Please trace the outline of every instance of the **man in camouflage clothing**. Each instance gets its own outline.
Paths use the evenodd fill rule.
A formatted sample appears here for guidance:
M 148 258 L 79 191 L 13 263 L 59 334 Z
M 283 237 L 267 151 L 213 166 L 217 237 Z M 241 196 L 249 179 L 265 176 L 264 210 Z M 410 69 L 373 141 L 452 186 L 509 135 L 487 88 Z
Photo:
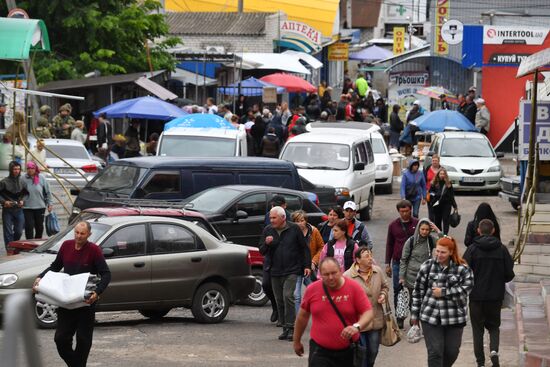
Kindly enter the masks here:
M 75 119 L 70 115 L 72 111 L 72 106 L 68 103 L 63 105 L 59 108 L 59 112 L 52 120 L 54 132 L 55 137 L 63 139 L 70 139 L 72 129 L 74 128 L 75 123 Z
M 50 133 L 51 125 L 49 119 L 50 119 L 51 109 L 49 105 L 44 105 L 40 107 L 40 116 L 37 122 L 37 126 L 35 132 L 37 138 L 46 139 L 51 138 L 51 131 Z

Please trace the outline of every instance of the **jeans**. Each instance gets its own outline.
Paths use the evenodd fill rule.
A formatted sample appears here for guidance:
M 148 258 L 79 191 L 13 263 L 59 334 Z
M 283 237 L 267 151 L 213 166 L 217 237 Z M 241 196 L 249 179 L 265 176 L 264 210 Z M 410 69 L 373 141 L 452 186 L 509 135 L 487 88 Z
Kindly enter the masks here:
M 296 288 L 297 274 L 292 274 L 284 276 L 271 276 L 273 292 L 276 302 L 278 314 L 278 319 L 282 324 L 284 328 L 293 329 L 294 325 L 296 312 L 295 305 L 295 297 L 294 293 Z
M 311 275 L 307 277 L 301 276 L 297 277 L 296 287 L 294 295 L 295 297 L 295 304 L 296 314 L 298 314 L 300 308 L 302 296 L 302 284 L 306 287 L 313 282 Z
M 369 330 L 371 331 L 361 332 L 361 344 L 366 346 L 366 356 L 363 362 L 362 367 L 373 367 L 379 350 L 380 340 L 380 336 L 381 330 Z
M 68 367 L 85 367 L 92 344 L 94 323 L 95 319 L 95 305 L 88 307 L 83 307 L 71 310 L 60 308 L 57 309 L 58 323 L 54 338 L 60 357 L 64 360 Z M 76 346 L 73 350 L 73 338 L 76 333 Z
M 313 339 L 310 339 L 309 357 L 308 362 L 308 367 L 349 367 L 353 366 L 353 353 L 350 347 L 343 350 L 332 350 L 326 349 L 317 344 Z
M 398 294 L 401 288 L 401 286 L 399 282 L 399 273 L 400 261 L 392 260 L 392 281 L 393 285 L 394 301 L 394 309 L 397 309 L 397 300 Z
M 24 226 L 24 218 L 23 209 L 19 208 L 3 208 L 2 212 L 3 230 L 3 234 L 6 250 L 9 242 L 16 241 L 21 238 Z
M 25 222 L 25 233 L 26 239 L 37 239 L 42 238 L 44 227 L 44 218 L 45 208 L 40 209 L 23 209 Z
M 275 298 L 273 292 L 270 272 L 264 269 L 263 272 L 262 284 L 262 288 L 264 292 L 270 301 L 272 306 L 273 312 L 277 312 L 277 307 Z
M 478 366 L 485 364 L 484 343 L 483 345 L 484 334 L 484 330 L 487 329 L 489 333 L 489 350 L 499 352 L 499 336 L 500 332 L 499 328 L 501 323 L 501 313 L 502 301 L 470 301 L 469 304 L 470 314 L 470 318 L 473 336 L 474 352 Z
M 432 325 L 423 321 L 421 322 L 428 354 L 428 367 L 451 367 L 458 357 L 460 350 L 462 336 L 463 330 L 463 326 L 450 326 Z
M 420 207 L 422 199 L 420 197 L 419 199 L 412 201 L 411 202 L 413 209 L 413 217 L 418 218 L 419 212 Z

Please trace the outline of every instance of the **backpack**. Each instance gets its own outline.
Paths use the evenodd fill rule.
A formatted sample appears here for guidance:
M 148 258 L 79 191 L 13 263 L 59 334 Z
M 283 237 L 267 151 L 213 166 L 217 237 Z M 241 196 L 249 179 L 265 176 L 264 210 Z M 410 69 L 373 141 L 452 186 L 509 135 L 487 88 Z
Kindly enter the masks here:
M 409 247 L 409 254 L 407 259 L 407 263 L 409 261 L 412 255 L 413 247 L 414 243 L 414 235 L 408 238 L 406 245 L 410 246 Z M 435 245 L 434 240 L 431 235 L 428 235 L 428 243 L 430 251 L 430 255 L 435 247 Z

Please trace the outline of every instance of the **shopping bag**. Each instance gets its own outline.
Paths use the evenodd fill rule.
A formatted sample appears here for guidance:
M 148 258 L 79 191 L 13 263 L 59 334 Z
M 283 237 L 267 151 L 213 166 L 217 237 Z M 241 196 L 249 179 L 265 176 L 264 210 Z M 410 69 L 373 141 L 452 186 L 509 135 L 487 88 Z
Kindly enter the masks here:
M 380 343 L 385 346 L 392 346 L 398 343 L 401 339 L 401 333 L 391 310 L 391 307 L 387 299 L 383 307 L 384 313 L 384 326 L 381 332 L 380 339 Z
M 408 289 L 405 287 L 401 287 L 401 289 L 398 294 L 397 298 L 396 317 L 400 319 L 405 319 L 409 314 L 409 307 L 410 297 Z
M 421 328 L 417 325 L 413 325 L 409 330 L 407 333 L 407 341 L 410 343 L 417 343 L 423 336 Z
M 57 216 L 53 211 L 46 216 L 45 221 L 46 232 L 48 236 L 51 236 L 58 233 L 60 230 L 60 228 Z

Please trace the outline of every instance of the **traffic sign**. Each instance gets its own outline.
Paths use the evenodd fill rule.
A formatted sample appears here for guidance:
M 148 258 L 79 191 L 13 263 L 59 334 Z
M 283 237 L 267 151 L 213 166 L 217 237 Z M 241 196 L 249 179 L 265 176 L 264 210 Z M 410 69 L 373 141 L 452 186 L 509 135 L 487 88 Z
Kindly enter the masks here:
M 454 45 L 461 43 L 463 39 L 464 28 L 463 23 L 457 20 L 450 20 L 446 22 L 441 26 L 441 36 L 446 43 Z

